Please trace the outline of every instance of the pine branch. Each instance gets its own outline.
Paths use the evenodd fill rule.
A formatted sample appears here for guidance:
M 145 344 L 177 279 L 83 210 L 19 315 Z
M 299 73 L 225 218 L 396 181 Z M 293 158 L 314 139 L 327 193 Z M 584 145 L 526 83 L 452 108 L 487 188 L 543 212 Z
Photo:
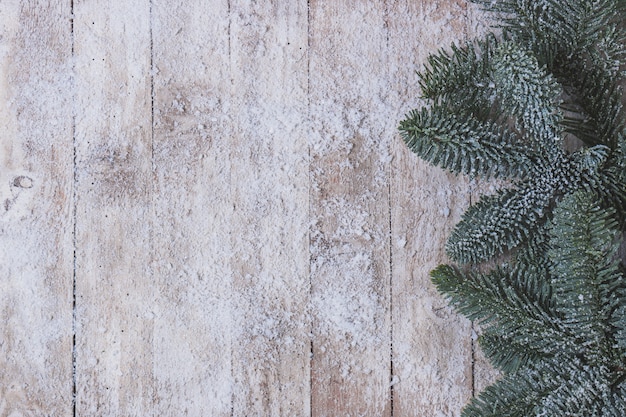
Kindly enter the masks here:
M 560 145 L 560 134 L 559 123 L 562 117 L 557 111 L 560 104 L 561 88 L 539 65 L 535 57 L 512 42 L 504 42 L 498 49 L 493 60 L 493 77 L 496 93 L 504 112 L 515 118 L 517 126 L 532 141 L 536 141 L 539 149 L 550 155 L 556 147 Z
M 598 67 L 587 68 L 582 62 L 576 62 L 568 71 L 563 81 L 572 84 L 568 89 L 570 93 L 568 100 L 563 105 L 564 110 L 570 113 L 562 122 L 566 132 L 573 134 L 589 146 L 603 144 L 614 150 L 617 145 L 619 136 L 624 130 L 624 115 L 621 101 L 622 95 L 621 87 L 617 84 L 618 80 L 613 74 L 609 73 Z
M 615 207 L 626 225 L 626 175 L 619 162 L 619 141 L 624 128 L 621 92 L 616 62 L 626 56 L 626 49 L 621 43 L 626 37 L 614 13 L 624 13 L 623 3 L 609 0 L 582 1 L 528 0 L 505 0 L 497 2 L 478 2 L 504 16 L 506 31 L 501 40 L 491 35 L 484 40 L 433 55 L 420 77 L 423 97 L 433 101 L 430 109 L 414 110 L 399 127 L 409 148 L 422 158 L 449 171 L 476 177 L 518 180 L 511 189 L 484 199 L 468 210 L 448 240 L 447 251 L 453 260 L 463 263 L 482 262 L 515 248 L 545 221 L 545 213 L 563 195 L 578 187 L 601 195 L 605 205 Z M 588 145 L 568 156 L 560 148 L 564 134 L 576 135 Z M 545 44 L 555 48 L 546 55 Z
M 626 32 L 621 24 L 626 8 L 623 1 L 609 0 L 582 1 L 538 0 L 531 1 L 503 0 L 497 2 L 480 0 L 474 2 L 480 4 L 487 10 L 495 12 L 504 18 L 504 26 L 514 41 L 534 52 L 540 65 L 544 65 L 557 76 L 558 81 L 567 85 L 573 83 L 575 103 L 564 103 L 564 109 L 578 114 L 565 120 L 564 125 L 568 130 L 590 145 L 605 144 L 610 146 L 615 143 L 616 133 L 621 131 L 621 93 L 617 85 L 623 77 L 621 68 L 626 58 Z
M 460 47 L 453 45 L 451 54 L 443 50 L 429 57 L 428 64 L 420 74 L 420 85 L 423 98 L 430 99 L 437 106 L 456 114 L 469 114 L 481 120 L 489 120 L 504 127 L 513 119 L 517 128 L 523 133 L 526 139 L 535 140 L 540 147 L 545 143 L 551 145 L 545 148 L 550 150 L 560 139 L 559 123 L 561 116 L 557 111 L 560 103 L 561 87 L 541 67 L 533 55 L 510 41 L 499 41 L 491 35 L 480 41 Z
M 622 395 L 626 386 L 626 281 L 616 255 L 618 246 L 618 225 L 613 210 L 602 209 L 593 193 L 576 192 L 566 196 L 558 205 L 551 220 L 519 251 L 512 264 L 502 266 L 488 273 L 464 272 L 451 266 L 441 265 L 431 273 L 436 288 L 448 297 L 455 309 L 472 320 L 478 320 L 485 329 L 480 339 L 481 346 L 492 363 L 504 372 L 504 378 L 487 389 L 464 410 L 463 416 L 518 416 L 539 415 L 562 416 L 578 415 L 593 416 L 620 415 L 626 408 Z
M 437 54 L 429 56 L 427 65 L 418 75 L 422 94 L 422 98 L 430 100 L 437 105 L 454 112 L 460 112 L 471 115 L 481 120 L 487 120 L 493 112 L 494 98 L 493 85 L 490 81 L 490 68 L 489 63 L 494 51 L 499 43 L 494 36 L 488 36 L 484 41 L 477 41 L 476 45 L 469 43 L 462 48 L 452 44 L 450 53 L 441 48 Z
M 486 0 L 470 0 L 481 5 L 486 11 L 495 13 L 501 22 L 500 28 L 512 34 L 516 41 L 535 52 L 541 64 L 546 65 L 548 69 L 557 71 L 562 64 L 583 59 L 606 68 L 616 68 L 615 62 L 624 62 L 624 28 L 620 26 L 623 21 L 626 8 L 624 0 L 500 0 L 496 1 Z
M 613 208 L 616 212 L 617 218 L 620 223 L 622 231 L 626 229 L 626 137 L 620 133 L 616 149 L 611 152 L 603 169 L 599 178 L 600 183 L 597 188 L 597 192 L 604 203 L 604 206 Z

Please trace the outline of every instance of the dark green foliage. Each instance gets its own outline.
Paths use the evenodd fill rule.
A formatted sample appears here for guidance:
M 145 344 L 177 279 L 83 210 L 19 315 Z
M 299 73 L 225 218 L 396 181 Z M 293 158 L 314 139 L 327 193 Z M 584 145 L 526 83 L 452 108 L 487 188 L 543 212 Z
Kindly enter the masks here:
M 423 97 L 430 100 L 440 108 L 465 116 L 471 116 L 481 121 L 493 121 L 506 128 L 512 118 L 514 122 L 514 134 L 505 139 L 521 142 L 537 140 L 536 146 L 558 139 L 560 115 L 553 111 L 560 103 L 561 89 L 551 76 L 542 69 L 533 55 L 510 41 L 500 41 L 491 35 L 484 40 L 461 47 L 453 46 L 451 55 L 443 50 L 429 58 L 429 64 L 420 76 L 420 83 Z
M 585 365 L 575 357 L 565 362 L 560 357 L 521 369 L 516 372 L 508 374 L 497 383 L 489 387 L 463 410 L 463 417 L 517 417 L 544 416 L 617 417 L 626 415 L 626 405 L 625 400 L 626 388 L 622 382 L 614 383 L 614 373 L 605 367 L 597 367 Z
M 556 185 L 556 181 L 542 181 L 545 177 L 537 176 L 516 188 L 504 190 L 493 196 L 484 197 L 476 204 L 470 207 L 464 214 L 461 221 L 453 231 L 447 243 L 446 248 L 448 255 L 453 259 L 462 263 L 478 262 L 489 258 L 505 250 L 514 248 L 527 239 L 538 220 L 544 217 L 546 211 L 560 190 Z
M 501 27 L 514 36 L 517 42 L 535 53 L 542 64 L 551 69 L 557 69 L 571 65 L 572 61 L 584 59 L 592 62 L 597 66 L 613 72 L 619 71 L 620 63 L 624 62 L 626 49 L 624 45 L 624 33 L 621 26 L 626 8 L 626 3 L 622 0 L 567 0 L 472 0 L 472 2 L 482 5 L 485 10 L 495 12 L 500 19 Z
M 423 97 L 431 102 L 430 106 L 410 112 L 400 124 L 400 131 L 409 148 L 425 160 L 453 172 L 480 178 L 502 178 L 510 180 L 510 187 L 496 196 L 484 198 L 465 214 L 447 244 L 448 255 L 459 263 L 476 263 L 485 261 L 519 246 L 548 220 L 547 213 L 563 196 L 580 188 L 597 193 L 605 207 L 615 207 L 622 226 L 626 225 L 626 173 L 624 161 L 624 126 L 620 84 L 622 80 L 621 61 L 626 55 L 623 41 L 626 36 L 620 24 L 625 5 L 617 1 L 555 1 L 506 0 L 478 2 L 502 16 L 505 33 L 499 38 L 489 34 L 486 39 L 432 55 L 420 76 Z M 582 145 L 572 153 L 564 150 L 563 141 L 578 141 Z
M 442 265 L 431 272 L 433 282 L 459 312 L 482 325 L 481 347 L 494 366 L 503 372 L 502 378 L 475 398 L 463 411 L 463 416 L 626 416 L 626 269 L 617 255 L 620 239 L 626 228 L 626 132 L 621 84 L 626 81 L 626 0 L 473 0 L 501 18 L 500 34 L 435 53 L 419 76 L 422 94 L 429 106 L 411 111 L 399 127 L 407 146 L 425 161 L 454 173 L 482 179 L 503 178 L 506 185 L 492 196 L 484 196 L 467 210 L 447 241 L 446 252 L 460 266 Z M 504 255 L 490 272 L 483 263 Z
M 407 145 L 427 161 L 445 168 L 452 172 L 475 176 L 503 178 L 511 178 L 527 174 L 533 167 L 532 155 L 521 143 L 516 143 L 514 134 L 506 129 L 489 122 L 482 122 L 470 116 L 462 119 L 440 106 L 434 106 L 433 108 L 417 110 L 410 113 L 408 119 L 402 122 L 401 129 L 407 133 Z
M 612 212 L 600 209 L 594 199 L 578 194 L 574 194 L 565 200 L 555 211 L 554 225 L 551 234 L 551 247 L 548 255 L 551 262 L 551 283 L 555 291 L 555 311 L 562 316 L 564 324 L 575 334 L 581 346 L 592 345 L 599 345 L 606 335 L 611 332 L 610 319 L 613 312 L 625 303 L 625 299 L 618 295 L 624 284 L 615 259 L 618 247 L 615 241 L 617 226 Z M 596 354 L 605 353 L 600 351 Z
M 626 280 L 617 258 L 617 224 L 611 211 L 600 208 L 593 194 L 577 192 L 564 198 L 555 210 L 553 220 L 547 226 L 548 242 L 539 242 L 532 239 L 511 263 L 484 274 L 465 272 L 444 264 L 432 272 L 433 280 L 439 290 L 448 296 L 454 307 L 469 318 L 480 322 L 486 328 L 480 339 L 481 346 L 494 365 L 505 372 L 505 376 L 478 396 L 464 411 L 464 416 L 561 416 L 574 415 L 621 416 L 625 409 L 626 347 L 624 343 L 624 310 L 626 306 Z
M 483 348 L 495 365 L 505 371 L 510 372 L 541 358 L 550 357 L 556 349 L 566 349 L 575 354 L 577 347 L 572 341 L 563 337 L 563 330 L 559 321 L 550 315 L 549 306 L 535 301 L 539 298 L 533 287 L 525 282 L 518 272 L 509 268 L 500 268 L 487 274 L 465 273 L 444 264 L 432 272 L 433 280 L 439 290 L 448 296 L 456 309 L 470 319 L 480 321 L 485 327 L 485 333 L 482 337 L 482 341 L 491 341 L 491 343 L 483 343 Z

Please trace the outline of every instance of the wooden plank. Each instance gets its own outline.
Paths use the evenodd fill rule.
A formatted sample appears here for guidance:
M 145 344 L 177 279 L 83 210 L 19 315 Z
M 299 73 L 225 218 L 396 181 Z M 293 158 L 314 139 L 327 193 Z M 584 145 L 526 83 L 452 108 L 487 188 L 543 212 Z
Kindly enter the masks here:
M 253 2 L 241 0 L 231 0 L 231 24 L 230 29 L 232 100 L 228 110 L 232 117 L 233 133 L 230 139 L 231 188 L 233 209 L 231 236 L 233 284 L 233 315 L 231 324 L 233 333 L 233 416 L 305 416 L 310 414 L 310 350 L 307 308 L 309 293 L 308 246 L 308 208 L 307 77 L 307 4 L 306 0 Z
M 467 183 L 423 162 L 409 151 L 399 137 L 393 144 L 394 163 L 391 197 L 392 203 L 393 299 L 393 333 L 394 415 L 456 416 L 472 394 L 472 330 L 469 322 L 453 313 L 431 284 L 429 272 L 440 263 L 445 262 L 444 243 L 469 201 L 469 195 Z M 395 72 L 392 76 L 398 122 L 410 109 L 421 105 L 415 71 L 420 69 L 428 55 L 458 39 L 464 39 L 466 31 L 467 6 L 465 1 L 438 2 L 433 0 L 411 1 L 397 1 L 390 12 L 390 39 Z
M 390 380 L 391 374 L 390 311 L 389 196 L 389 143 L 395 132 L 395 126 L 389 124 L 389 109 L 386 103 L 388 91 L 388 61 L 385 2 L 311 1 L 310 8 L 311 194 L 311 305 L 313 324 L 312 394 L 313 416 L 391 416 Z
M 233 390 L 231 343 L 232 322 L 230 309 L 232 281 L 230 259 L 232 251 L 230 243 L 232 206 L 230 188 L 230 147 L 232 139 L 229 61 L 229 9 L 227 0 L 180 0 L 154 2 L 153 12 L 154 60 L 154 115 L 155 119 L 154 166 L 156 179 L 154 241 L 154 283 L 158 290 L 154 336 L 154 375 L 156 387 L 156 415 L 170 416 L 231 416 Z
M 118 1 L 92 0 L 74 0 L 74 13 L 76 97 L 77 116 L 76 121 L 77 221 L 76 304 L 77 329 L 76 338 L 76 380 L 77 384 L 76 415 L 118 416 L 123 415 L 140 416 L 151 415 L 154 404 L 152 333 L 154 322 L 154 295 L 151 276 L 150 251 L 152 216 L 152 175 L 150 11 L 149 0 Z
M 0 137 L 0 309 L 2 320 L 0 328 L 0 416 L 50 415 L 70 417 L 72 409 L 72 275 L 73 266 L 72 223 L 72 180 L 71 49 L 70 1 L 34 2 L 0 1 L 0 127 L 3 133 Z

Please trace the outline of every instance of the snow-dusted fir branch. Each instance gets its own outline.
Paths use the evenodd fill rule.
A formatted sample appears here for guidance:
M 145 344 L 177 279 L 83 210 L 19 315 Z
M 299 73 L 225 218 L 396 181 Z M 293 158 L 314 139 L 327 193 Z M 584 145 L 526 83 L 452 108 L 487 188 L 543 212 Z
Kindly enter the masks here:
M 447 241 L 446 252 L 460 266 L 442 265 L 432 272 L 433 282 L 459 312 L 484 325 L 479 343 L 492 363 L 503 372 L 502 378 L 475 398 L 463 411 L 463 416 L 626 416 L 626 278 L 624 265 L 617 256 L 619 238 L 626 227 L 626 136 L 621 85 L 625 79 L 626 46 L 626 0 L 475 0 L 500 18 L 499 34 L 433 54 L 419 76 L 422 95 L 429 105 L 409 113 L 399 127 L 407 146 L 421 158 L 451 172 L 472 177 L 505 179 L 507 186 L 481 199 L 467 210 Z M 504 253 L 508 255 L 490 272 L 476 266 Z
M 505 372 L 503 379 L 491 386 L 466 408 L 464 416 L 615 416 L 626 415 L 626 344 L 623 336 L 626 324 L 623 313 L 626 306 L 626 278 L 617 257 L 618 229 L 613 212 L 598 208 L 596 196 L 581 191 L 566 197 L 555 210 L 554 217 L 547 227 L 549 238 L 547 242 L 532 243 L 542 248 L 540 257 L 523 255 L 513 262 L 485 274 L 463 272 L 450 266 L 442 265 L 432 272 L 434 282 L 460 312 L 482 323 L 485 329 L 480 341 L 485 352 L 495 365 Z M 534 250 L 528 246 L 521 252 Z
M 434 54 L 419 76 L 423 97 L 431 103 L 428 107 L 410 112 L 400 124 L 400 130 L 408 147 L 425 160 L 453 172 L 483 178 L 500 177 L 512 180 L 511 187 L 497 196 L 483 199 L 476 207 L 468 211 L 450 238 L 447 247 L 450 258 L 461 263 L 482 262 L 518 246 L 548 219 L 546 215 L 562 196 L 579 188 L 597 192 L 606 205 L 616 207 L 623 221 L 626 217 L 626 174 L 624 170 L 624 129 L 621 88 L 622 73 L 606 63 L 608 58 L 621 59 L 625 54 L 617 46 L 625 34 L 603 8 L 597 11 L 601 17 L 591 19 L 592 5 L 606 2 L 566 2 L 510 1 L 493 7 L 509 16 L 523 4 L 532 11 L 519 21 L 550 21 L 555 17 L 546 15 L 539 19 L 537 10 L 543 8 L 546 13 L 556 8 L 560 13 L 554 24 L 522 26 L 518 23 L 505 25 L 506 32 L 498 38 L 490 34 L 486 39 Z M 573 30 L 570 26 L 576 27 L 579 32 L 563 34 L 568 38 L 550 48 L 541 41 L 547 35 L 532 30 L 553 30 L 550 39 L 558 40 L 559 30 Z M 565 140 L 579 144 L 579 150 L 567 153 L 562 145 Z M 603 54 L 599 48 L 606 44 L 613 48 Z M 572 20 L 564 24 L 560 19 L 566 15 Z M 585 10 L 585 15 L 577 16 L 577 10 Z M 569 11 L 564 3 L 574 3 Z M 616 6 L 607 10 L 625 10 Z M 594 27 L 593 23 L 607 26 Z

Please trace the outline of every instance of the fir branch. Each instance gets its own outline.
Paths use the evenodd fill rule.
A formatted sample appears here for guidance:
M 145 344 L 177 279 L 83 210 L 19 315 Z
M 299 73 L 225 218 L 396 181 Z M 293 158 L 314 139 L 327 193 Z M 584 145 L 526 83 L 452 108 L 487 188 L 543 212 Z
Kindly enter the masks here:
M 487 11 L 495 13 L 501 23 L 499 27 L 510 33 L 522 45 L 534 51 L 540 63 L 545 65 L 551 70 L 556 70 L 565 63 L 583 59 L 589 62 L 609 68 L 616 68 L 615 62 L 624 62 L 624 29 L 621 25 L 626 8 L 624 0 L 497 0 L 470 0 L 479 4 Z
M 612 44 L 611 59 L 624 55 L 617 46 L 624 32 L 617 29 L 613 15 L 597 8 L 600 3 L 606 3 L 610 10 L 624 10 L 608 0 L 596 2 L 527 1 L 489 2 L 489 8 L 520 18 L 506 24 L 512 34 L 500 40 L 491 35 L 484 40 L 433 55 L 419 78 L 424 97 L 433 101 L 431 108 L 412 111 L 399 127 L 410 149 L 427 161 L 456 173 L 485 178 L 495 177 L 516 180 L 525 185 L 501 192 L 497 196 L 483 199 L 466 213 L 448 240 L 447 251 L 453 260 L 463 263 L 482 262 L 516 247 L 543 223 L 546 210 L 554 206 L 560 196 L 576 188 L 599 193 L 607 206 L 615 206 L 620 214 L 626 212 L 626 177 L 613 159 L 624 126 L 620 90 L 612 70 L 593 54 L 601 45 Z M 566 52 L 558 51 L 550 66 L 556 72 L 553 78 L 541 65 L 541 53 L 532 42 L 520 47 L 520 32 L 538 36 L 538 28 L 545 26 L 548 34 L 568 38 Z M 574 134 L 589 145 L 567 157 L 561 148 L 563 134 Z M 557 81 L 563 83 L 569 93 L 565 96 Z M 582 41 L 583 35 L 593 33 L 593 39 Z M 527 179 L 542 177 L 529 187 Z M 561 44 L 551 37 L 552 44 Z M 561 108 L 566 111 L 567 117 L 563 117 Z
M 530 365 L 539 361 L 547 356 L 545 350 L 540 350 L 531 345 L 521 338 L 515 337 L 510 333 L 496 326 L 492 326 L 482 330 L 482 334 L 478 338 L 479 345 L 483 353 L 488 359 L 492 366 L 508 374 Z
M 601 208 L 592 193 L 576 192 L 565 197 L 555 209 L 553 219 L 545 225 L 550 239 L 534 238 L 522 249 L 511 266 L 504 266 L 485 274 L 465 273 L 451 266 L 443 265 L 432 271 L 433 282 L 459 312 L 471 319 L 479 321 L 487 328 L 479 340 L 491 362 L 505 373 L 504 379 L 488 388 L 464 410 L 463 416 L 519 416 L 536 415 L 567 416 L 577 412 L 592 416 L 614 415 L 606 412 L 622 412 L 625 405 L 621 395 L 626 377 L 626 318 L 626 281 L 616 257 L 618 228 L 613 211 Z
M 560 113 L 555 110 L 560 106 L 561 87 L 539 65 L 535 57 L 512 42 L 504 42 L 500 46 L 493 58 L 493 81 L 495 85 L 496 94 L 505 113 L 513 116 L 519 129 L 532 141 L 537 141 L 537 146 L 550 155 L 555 148 L 561 141 L 559 125 L 561 117 Z
M 617 415 L 605 413 L 622 412 L 626 405 L 620 396 L 626 377 L 626 279 L 620 270 L 617 258 L 617 225 L 613 211 L 601 208 L 593 193 L 575 192 L 565 197 L 555 209 L 553 218 L 544 226 L 550 238 L 544 240 L 545 233 L 535 235 L 517 255 L 513 264 L 500 267 L 488 273 L 462 272 L 453 266 L 441 265 L 431 273 L 436 288 L 448 297 L 455 309 L 470 319 L 479 321 L 486 329 L 480 339 L 481 346 L 492 363 L 505 373 L 504 378 L 487 389 L 464 410 L 463 416 L 519 416 L 536 415 L 567 416 L 577 412 L 590 416 Z
M 446 253 L 454 260 L 461 263 L 480 263 L 513 248 L 526 241 L 530 234 L 540 226 L 546 212 L 561 189 L 555 186 L 556 181 L 547 179 L 543 176 L 539 176 L 522 184 L 518 188 L 506 189 L 492 196 L 483 196 L 478 203 L 470 207 L 463 215 L 461 220 L 451 234 L 446 245 Z
M 626 228 L 626 129 L 620 84 L 624 82 L 626 58 L 626 0 L 474 0 L 500 16 L 502 34 L 434 55 L 419 78 L 424 98 L 430 100 L 430 108 L 412 111 L 399 127 L 409 148 L 423 159 L 458 174 L 509 179 L 508 188 L 481 199 L 467 210 L 447 241 L 446 250 L 452 260 L 465 265 L 463 270 L 443 264 L 432 272 L 433 282 L 458 311 L 483 325 L 480 343 L 491 362 L 505 373 L 503 378 L 480 394 L 464 411 L 463 416 L 626 416 L 626 269 L 617 258 L 618 234 Z M 476 273 L 477 265 L 504 253 L 508 262 L 486 273 Z M 574 136 L 582 141 L 579 149 L 564 151 L 561 140 Z
M 626 307 L 626 303 L 623 303 L 616 308 L 611 317 L 610 323 L 615 329 L 615 347 L 618 348 L 622 352 L 626 352 Z M 620 289 L 614 293 L 616 298 L 622 300 L 626 298 L 626 290 Z M 622 369 L 623 373 L 626 374 L 626 369 Z M 626 357 L 626 353 L 622 354 Z M 626 368 L 626 364 L 622 367 Z M 626 360 L 624 356 L 623 360 Z
M 470 43 L 461 48 L 453 44 L 450 53 L 441 48 L 437 54 L 429 55 L 428 62 L 422 72 L 418 73 L 422 97 L 430 100 L 434 103 L 455 112 L 468 113 L 481 120 L 486 120 L 492 112 L 492 107 L 494 103 L 493 85 L 490 81 L 490 70 L 489 63 L 494 50 L 498 43 L 495 36 L 487 36 L 485 40 L 479 41 L 475 45 Z
M 551 231 L 550 250 L 552 285 L 555 290 L 556 310 L 563 315 L 563 324 L 576 332 L 579 345 L 599 347 L 588 351 L 598 355 L 604 355 L 606 334 L 611 331 L 609 322 L 611 314 L 624 299 L 614 300 L 613 294 L 621 278 L 615 259 L 618 247 L 615 242 L 617 233 L 617 224 L 614 218 L 614 212 L 601 209 L 591 194 L 578 192 L 566 197 L 555 210 L 553 224 Z M 593 358 L 597 363 L 602 358 Z
M 456 114 L 468 114 L 481 120 L 488 120 L 505 126 L 511 118 L 515 120 L 516 127 L 530 140 L 537 140 L 540 147 L 544 142 L 554 147 L 554 141 L 560 141 L 559 131 L 560 113 L 556 111 L 560 105 L 561 87 L 540 66 L 534 56 L 511 41 L 500 41 L 491 34 L 484 39 L 473 44 L 469 43 L 462 47 L 452 46 L 451 54 L 442 49 L 436 54 L 429 57 L 428 64 L 418 76 L 423 98 L 432 100 L 435 105 Z
M 621 397 L 616 394 L 611 380 L 614 373 L 605 366 L 591 366 L 571 357 L 568 364 L 556 363 L 549 368 L 555 376 L 556 385 L 546 394 L 535 408 L 534 415 L 559 416 L 594 416 L 598 417 L 615 416 L 622 416 L 626 410 L 626 405 Z
M 519 275 L 507 269 L 497 269 L 488 274 L 464 273 L 448 265 L 441 265 L 431 273 L 434 283 L 439 291 L 446 295 L 457 310 L 471 320 L 478 320 L 486 329 L 487 338 L 482 340 L 487 343 L 485 352 L 501 370 L 509 371 L 522 364 L 526 364 L 529 358 L 551 357 L 560 351 L 575 355 L 580 353 L 580 349 L 560 324 L 560 320 L 537 301 L 537 295 L 529 292 L 526 283 L 519 281 Z M 497 343 L 493 340 L 498 335 L 500 343 L 505 339 L 509 344 Z M 518 351 L 513 347 L 521 347 Z
M 563 103 L 564 110 L 570 113 L 562 122 L 566 132 L 573 134 L 589 146 L 601 144 L 607 146 L 611 149 L 615 149 L 617 145 L 619 136 L 624 131 L 623 108 L 621 101 L 622 95 L 621 87 L 617 84 L 618 80 L 612 74 L 608 73 L 597 67 L 589 68 L 579 61 L 568 70 L 568 74 L 561 76 L 562 82 L 570 82 L 568 100 Z
M 612 151 L 604 168 L 599 179 L 600 183 L 597 189 L 600 196 L 604 202 L 604 206 L 611 207 L 616 210 L 617 218 L 621 225 L 622 230 L 626 229 L 626 140 L 623 135 L 619 135 L 618 142 L 616 149 Z
M 546 395 L 560 385 L 561 381 L 552 377 L 552 372 L 545 372 L 554 368 L 558 369 L 557 365 L 550 362 L 536 362 L 532 366 L 521 368 L 516 372 L 507 374 L 501 379 L 484 390 L 463 409 L 462 417 L 516 417 L 537 416 L 542 415 L 536 412 L 537 406 Z
M 545 416 L 556 417 L 579 416 L 592 417 L 623 416 L 626 411 L 622 387 L 615 387 L 611 380 L 612 372 L 605 367 L 593 367 L 585 365 L 575 358 L 566 361 L 560 356 L 549 361 L 536 363 L 532 366 L 507 375 L 501 380 L 486 389 L 463 410 L 462 417 L 496 417 Z
M 514 133 L 488 122 L 482 122 L 470 116 L 462 119 L 440 106 L 435 106 L 412 111 L 400 125 L 402 136 L 408 147 L 426 161 L 455 173 L 460 173 L 472 176 L 487 178 L 512 178 L 526 175 L 534 164 L 533 159 L 534 155 L 523 146 L 517 143 Z

